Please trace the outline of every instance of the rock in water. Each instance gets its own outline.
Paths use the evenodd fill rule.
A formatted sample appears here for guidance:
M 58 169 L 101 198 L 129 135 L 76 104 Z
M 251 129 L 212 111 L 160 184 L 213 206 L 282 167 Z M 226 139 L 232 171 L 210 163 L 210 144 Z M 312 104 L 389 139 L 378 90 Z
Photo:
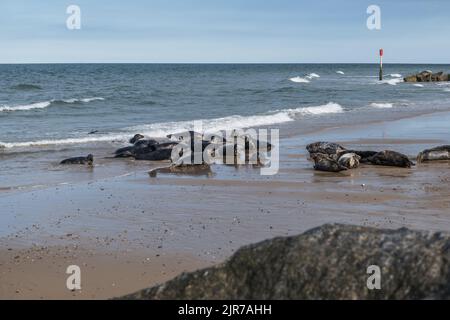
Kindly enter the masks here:
M 415 231 L 405 229 L 389 230 L 347 225 L 326 225 L 297 236 L 281 238 L 276 238 L 242 248 L 223 264 L 191 273 L 185 273 L 166 283 L 122 297 L 122 299 L 317 299 L 450 299 L 450 234 Z M 366 269 L 374 264 L 381 269 L 381 290 L 368 290 L 367 283 L 370 276 Z
M 404 78 L 405 83 L 406 82 L 435 82 L 446 81 L 450 81 L 450 77 L 449 74 L 445 74 L 444 72 L 432 73 L 431 71 L 427 70 L 417 74 L 408 76 Z

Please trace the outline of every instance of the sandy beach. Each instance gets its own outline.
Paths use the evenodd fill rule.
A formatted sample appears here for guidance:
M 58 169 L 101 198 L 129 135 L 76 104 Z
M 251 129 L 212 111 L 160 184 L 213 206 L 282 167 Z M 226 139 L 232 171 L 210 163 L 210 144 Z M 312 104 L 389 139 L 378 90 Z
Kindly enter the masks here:
M 307 158 L 305 145 L 313 141 L 324 140 L 339 142 L 349 148 L 376 150 L 390 149 L 404 153 L 413 159 L 421 150 L 434 146 L 450 143 L 450 113 L 441 112 L 398 120 L 318 130 L 307 134 L 298 134 L 293 123 L 281 130 L 283 137 L 280 143 L 280 172 L 274 176 L 261 176 L 257 168 L 213 165 L 213 176 L 191 176 L 162 174 L 150 179 L 147 173 L 150 164 L 138 164 L 132 171 L 120 176 L 81 180 L 73 183 L 25 190 L 0 190 L 1 223 L 0 228 L 0 299 L 105 299 L 125 294 L 165 281 L 184 271 L 191 271 L 223 261 L 241 246 L 277 236 L 294 235 L 313 227 L 332 222 L 388 228 L 406 227 L 413 229 L 450 231 L 450 162 L 440 162 L 421 164 L 409 169 L 363 165 L 357 169 L 342 173 L 315 172 Z M 79 265 L 82 273 L 82 290 L 73 292 L 66 288 L 66 268 L 70 265 Z

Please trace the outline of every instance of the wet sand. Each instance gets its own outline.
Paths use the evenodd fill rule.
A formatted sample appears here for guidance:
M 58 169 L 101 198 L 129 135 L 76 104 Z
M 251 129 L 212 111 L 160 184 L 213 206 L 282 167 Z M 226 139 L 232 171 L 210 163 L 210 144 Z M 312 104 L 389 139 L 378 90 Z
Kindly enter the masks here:
M 213 166 L 213 176 L 190 176 L 159 174 L 157 178 L 149 178 L 144 165 L 140 164 L 135 172 L 112 178 L 104 178 L 18 192 L 9 190 L 0 191 L 0 205 L 2 209 L 0 229 L 0 298 L 64 298 L 108 298 L 134 291 L 168 279 L 182 271 L 205 267 L 222 261 L 243 245 L 278 236 L 298 234 L 312 227 L 334 222 L 389 228 L 407 227 L 414 229 L 450 231 L 450 162 L 420 164 L 410 169 L 367 166 L 339 174 L 315 172 L 307 159 L 305 144 L 318 140 L 330 140 L 342 143 L 347 147 L 374 150 L 394 149 L 413 157 L 421 150 L 437 145 L 450 143 L 450 113 L 440 113 L 395 121 L 323 130 L 307 134 L 297 135 L 291 123 L 280 146 L 280 172 L 274 176 L 261 176 L 258 169 L 249 167 Z M 67 265 L 79 264 L 82 274 L 82 292 L 72 292 L 65 288 Z

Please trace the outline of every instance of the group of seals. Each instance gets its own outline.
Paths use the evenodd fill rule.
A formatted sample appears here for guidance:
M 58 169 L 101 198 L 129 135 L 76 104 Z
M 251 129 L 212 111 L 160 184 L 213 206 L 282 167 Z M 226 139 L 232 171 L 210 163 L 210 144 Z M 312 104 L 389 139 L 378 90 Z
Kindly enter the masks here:
M 177 141 L 182 148 L 177 149 L 178 153 L 174 154 L 181 156 L 177 159 L 171 159 L 172 163 L 169 167 L 157 168 L 149 172 L 151 177 L 155 177 L 158 172 L 173 173 L 205 174 L 210 176 L 211 172 L 210 165 L 214 163 L 217 164 L 234 165 L 254 163 L 259 166 L 262 162 L 262 153 L 270 151 L 272 147 L 271 143 L 264 142 L 247 135 L 241 135 L 237 132 L 232 132 L 231 136 L 225 138 L 223 135 L 214 134 L 212 135 L 206 135 L 193 131 L 188 131 L 181 133 L 168 135 L 167 138 Z M 187 148 L 188 155 L 183 154 L 183 150 Z M 238 138 L 242 139 L 242 145 L 239 145 Z
M 390 166 L 406 168 L 410 168 L 415 165 L 407 156 L 398 152 L 389 150 L 379 151 L 369 151 L 349 150 L 339 144 L 332 142 L 325 142 L 322 141 L 309 144 L 306 148 L 315 164 L 314 169 L 319 171 L 338 172 L 359 167 L 360 163 L 383 166 Z M 418 163 L 432 161 L 446 161 L 450 160 L 450 145 L 443 145 L 431 149 L 427 149 L 419 153 L 417 160 Z
M 156 169 L 150 172 L 150 176 L 155 176 L 157 172 L 186 173 L 196 174 L 197 173 L 205 173 L 210 174 L 210 162 L 204 159 L 205 153 L 215 161 L 219 158 L 223 164 L 234 164 L 241 163 L 235 160 L 243 155 L 248 160 L 253 156 L 252 152 L 256 149 L 256 157 L 260 161 L 260 150 L 270 151 L 272 147 L 271 143 L 264 142 L 247 136 L 243 136 L 243 150 L 239 149 L 235 138 L 239 138 L 237 134 L 230 139 L 231 143 L 220 134 L 206 135 L 193 131 L 188 131 L 169 135 L 166 140 L 146 139 L 144 135 L 140 134 L 134 135 L 129 141 L 130 145 L 117 149 L 114 153 L 114 158 L 133 158 L 137 160 L 162 161 L 171 161 L 170 166 Z M 93 165 L 93 156 L 89 155 L 86 157 L 76 157 L 63 160 L 60 164 L 84 164 Z M 198 155 L 201 159 L 200 164 L 196 162 Z
M 380 152 L 376 151 L 369 151 L 349 150 L 339 144 L 332 142 L 325 142 L 322 141 L 309 144 L 306 148 L 315 164 L 314 169 L 319 171 L 338 172 L 359 167 L 359 163 L 365 163 L 375 165 L 391 166 L 409 168 L 415 164 L 409 160 L 407 156 L 397 152 L 396 151 L 386 150 Z

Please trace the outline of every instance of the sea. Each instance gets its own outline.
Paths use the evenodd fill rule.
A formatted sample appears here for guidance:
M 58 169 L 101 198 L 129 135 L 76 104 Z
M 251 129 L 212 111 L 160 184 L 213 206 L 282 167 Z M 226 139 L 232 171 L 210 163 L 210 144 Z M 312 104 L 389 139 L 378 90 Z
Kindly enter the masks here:
M 334 127 L 403 118 L 419 114 L 450 110 L 450 83 L 403 83 L 404 76 L 426 70 L 450 72 L 450 65 L 384 64 L 384 80 L 378 80 L 378 65 L 374 64 L 26 64 L 3 65 L 0 70 L 0 192 L 38 187 L 48 184 L 68 183 L 81 177 L 89 179 L 122 173 L 124 170 L 108 169 L 114 150 L 122 146 L 136 133 L 158 138 L 192 128 L 196 120 L 201 120 L 203 131 L 208 132 L 229 129 L 269 127 L 279 129 L 280 133 L 296 131 L 300 134 L 318 128 Z M 58 164 L 63 158 L 75 156 L 84 156 L 91 152 L 98 159 L 109 159 L 97 161 L 95 169 L 68 169 Z

